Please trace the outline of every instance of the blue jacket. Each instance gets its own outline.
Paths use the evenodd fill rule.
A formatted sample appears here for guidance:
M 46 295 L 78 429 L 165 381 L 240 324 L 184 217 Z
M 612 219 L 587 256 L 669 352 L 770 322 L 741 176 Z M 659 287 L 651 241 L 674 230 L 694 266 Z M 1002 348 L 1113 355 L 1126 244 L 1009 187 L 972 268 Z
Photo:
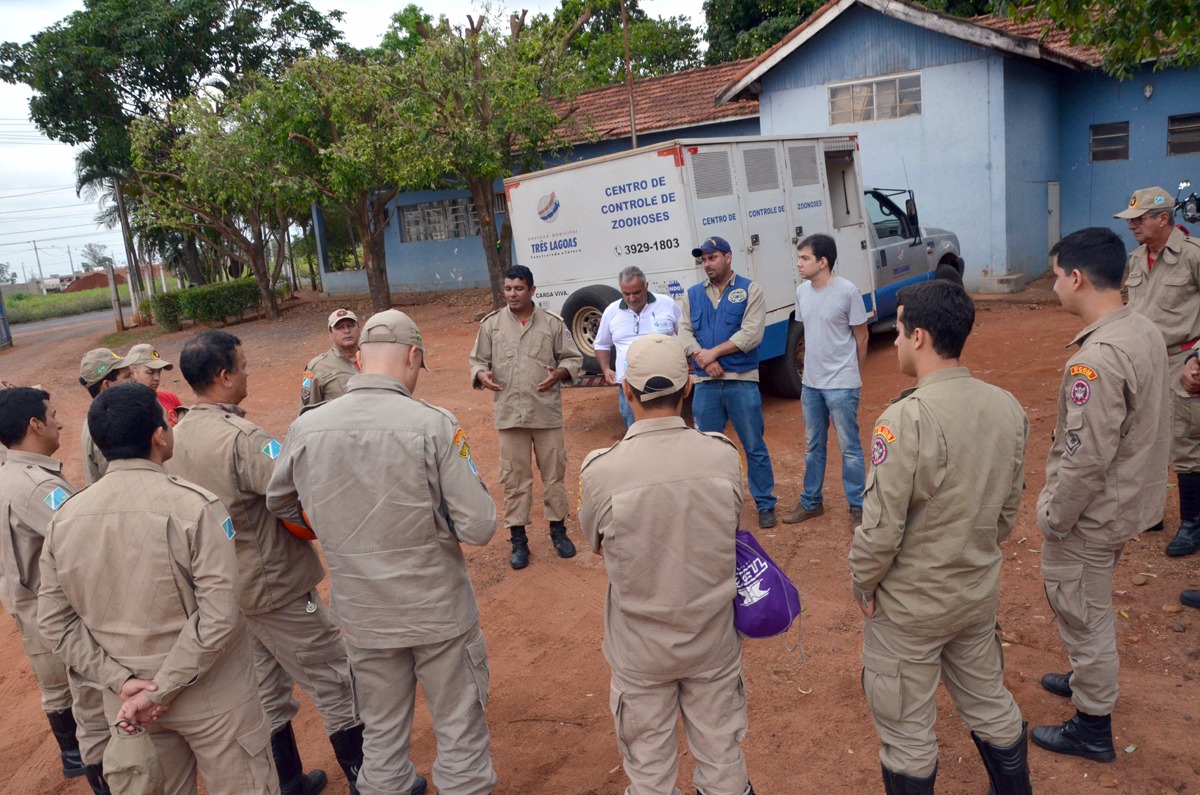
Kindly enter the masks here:
M 747 302 L 751 280 L 739 274 L 735 274 L 714 309 L 705 289 L 705 283 L 698 283 L 688 289 L 690 318 L 694 335 L 698 344 L 707 350 L 728 340 L 740 329 Z M 734 352 L 717 358 L 722 370 L 732 372 L 747 372 L 755 369 L 759 366 L 758 346 L 750 350 Z M 706 374 L 692 362 L 692 371 L 700 376 Z

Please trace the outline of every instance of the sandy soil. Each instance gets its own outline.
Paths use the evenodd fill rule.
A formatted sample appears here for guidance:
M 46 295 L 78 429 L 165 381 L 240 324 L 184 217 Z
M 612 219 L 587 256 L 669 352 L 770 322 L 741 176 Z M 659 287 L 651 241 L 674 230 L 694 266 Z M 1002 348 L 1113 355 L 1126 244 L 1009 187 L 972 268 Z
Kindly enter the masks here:
M 555 557 L 542 521 L 534 520 L 532 565 L 518 574 L 507 566 L 509 547 L 503 528 L 488 547 L 467 551 L 490 652 L 492 753 L 501 781 L 496 793 L 619 795 L 625 786 L 608 709 L 608 669 L 600 651 L 605 575 L 600 559 L 584 551 L 571 561 Z M 846 558 L 851 535 L 833 450 L 824 517 L 757 535 L 799 586 L 804 600 L 803 654 L 788 651 L 778 639 L 746 643 L 744 660 L 751 728 L 743 746 L 758 793 L 882 793 L 875 735 L 859 683 L 861 617 L 849 594 Z M 1113 721 L 1120 758 L 1109 766 L 1030 750 L 1033 779 L 1039 792 L 1086 793 L 1102 789 L 1135 795 L 1200 792 L 1200 685 L 1200 612 L 1177 607 L 1180 589 L 1200 586 L 1200 556 L 1169 560 L 1162 552 L 1179 517 L 1173 478 L 1167 501 L 1167 533 L 1148 534 L 1131 542 L 1115 577 L 1120 630 L 1122 696 Z M 1060 722 L 1071 715 L 1070 704 L 1043 691 L 1037 683 L 1043 672 L 1066 670 L 1065 655 L 1038 576 L 1040 536 L 1031 517 L 1054 421 L 1055 396 L 1067 344 L 1079 325 L 1056 307 L 1044 286 L 1027 294 L 980 302 L 977 326 L 964 357 L 976 375 L 1015 393 L 1028 413 L 1031 425 L 1026 494 L 1018 527 L 1006 545 L 1000 615 L 1007 647 L 1007 682 L 1031 724 Z M 417 396 L 451 409 L 469 434 L 481 472 L 496 496 L 500 491 L 489 395 L 468 388 L 466 360 L 487 296 L 481 291 L 412 297 L 405 307 L 422 327 L 433 372 L 422 375 Z M 322 322 L 336 303 L 310 295 L 292 304 L 283 320 L 245 323 L 229 328 L 243 340 L 251 365 L 249 416 L 282 438 L 297 412 L 302 365 L 328 345 Z M 0 618 L 0 793 L 86 793 L 86 782 L 61 779 L 55 745 L 40 710 L 37 689 L 11 620 Z M 79 358 L 98 339 L 49 340 L 18 334 L 15 348 L 0 352 L 0 376 L 13 383 L 40 383 L 50 391 L 67 426 L 60 455 L 72 482 L 81 483 L 79 429 L 88 398 L 76 381 Z M 575 389 L 564 392 L 570 467 L 567 486 L 574 501 L 579 463 L 589 450 L 614 443 L 623 432 L 612 390 Z M 781 509 L 794 505 L 802 485 L 803 431 L 799 402 L 769 397 L 763 402 Z M 967 731 L 943 689 L 939 695 L 940 793 L 986 793 L 986 776 Z M 891 334 L 872 339 L 859 415 L 864 438 L 891 397 L 911 383 L 897 369 Z M 330 795 L 348 792 L 310 701 L 300 694 L 303 705 L 295 723 L 305 764 L 330 771 Z M 427 712 L 422 705 L 414 729 L 412 758 L 427 776 L 436 752 Z M 159 353 L 172 362 L 193 330 L 156 337 Z M 167 372 L 162 386 L 190 402 L 192 394 L 177 370 Z M 683 748 L 679 787 L 690 794 L 691 761 Z M 568 525 L 577 544 L 584 547 L 573 516 Z M 1145 586 L 1132 585 L 1133 575 L 1151 574 Z M 360 299 L 349 304 L 365 316 L 369 306 Z M 754 526 L 750 499 L 743 521 Z

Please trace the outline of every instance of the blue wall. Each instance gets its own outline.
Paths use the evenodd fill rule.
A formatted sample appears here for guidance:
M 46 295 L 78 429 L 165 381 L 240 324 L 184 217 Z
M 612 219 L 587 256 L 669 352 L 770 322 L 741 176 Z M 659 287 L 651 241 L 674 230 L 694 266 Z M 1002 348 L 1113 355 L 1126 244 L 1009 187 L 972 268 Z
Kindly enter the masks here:
M 1188 179 L 1200 189 L 1200 154 L 1167 156 L 1166 132 L 1168 116 L 1200 113 L 1200 70 L 1185 72 L 1174 68 L 1156 72 L 1148 68 L 1137 71 L 1130 80 L 1119 81 L 1099 73 L 1065 75 L 1061 82 L 1060 108 L 1063 234 L 1087 226 L 1107 226 L 1120 233 L 1130 249 L 1137 245 L 1125 222 L 1110 217 L 1125 208 L 1133 190 L 1158 185 L 1174 195 L 1179 181 Z M 1129 121 L 1130 141 L 1129 160 L 1090 163 L 1090 124 Z M 1147 84 L 1155 87 L 1150 98 L 1145 98 L 1144 91 Z M 1200 235 L 1200 230 L 1192 228 L 1193 235 Z
M 1005 145 L 1004 194 L 1006 230 L 1005 260 L 1008 274 L 1024 274 L 1027 281 L 1043 274 L 1048 266 L 1048 251 L 1051 246 L 1048 195 L 1050 182 L 1060 180 L 1058 153 L 1060 145 L 1058 103 L 1057 72 L 1033 62 L 1010 59 L 1005 61 L 1004 76 Z

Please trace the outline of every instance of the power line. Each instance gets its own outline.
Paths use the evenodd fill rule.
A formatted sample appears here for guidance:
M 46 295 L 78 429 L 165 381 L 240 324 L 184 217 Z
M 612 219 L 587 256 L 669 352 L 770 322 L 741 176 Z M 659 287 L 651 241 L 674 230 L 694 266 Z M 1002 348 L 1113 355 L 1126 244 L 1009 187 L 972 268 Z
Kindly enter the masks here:
M 40 211 L 60 209 L 81 208 L 79 207 L 89 206 L 85 204 L 73 204 L 69 205 L 60 205 L 45 207 L 32 207 L 27 209 L 4 211 L 0 211 L 0 215 L 4 215 L 28 212 L 33 211 Z
M 118 242 L 120 242 L 120 232 L 116 230 L 106 230 L 102 232 L 98 231 L 94 233 L 83 233 L 71 235 L 52 237 L 39 237 L 39 242 L 52 242 L 85 238 L 94 239 L 103 239 L 108 235 L 113 235 Z M 13 242 L 0 242 L 0 247 L 28 245 L 28 241 L 15 241 Z M 6 252 L 5 256 L 10 255 Z M 31 247 L 28 251 L 32 251 Z
M 70 229 L 96 225 L 93 223 L 86 223 L 84 224 L 78 224 L 54 227 L 31 230 L 24 230 L 13 232 L 0 232 L 0 236 L 29 235 L 34 235 L 41 232 L 48 231 L 56 231 L 64 229 Z
M 62 191 L 65 190 L 74 190 L 75 185 L 62 186 L 64 187 L 43 189 L 21 194 L 15 194 L 7 196 L 0 196 L 0 200 L 12 199 L 35 195 Z

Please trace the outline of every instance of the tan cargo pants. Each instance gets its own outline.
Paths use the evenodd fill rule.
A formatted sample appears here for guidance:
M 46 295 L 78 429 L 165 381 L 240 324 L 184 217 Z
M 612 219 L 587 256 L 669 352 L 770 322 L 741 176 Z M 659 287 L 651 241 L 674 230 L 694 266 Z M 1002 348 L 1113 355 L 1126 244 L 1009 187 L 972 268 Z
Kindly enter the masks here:
M 1072 700 L 1078 710 L 1090 715 L 1109 715 L 1115 707 L 1119 692 L 1118 678 L 1119 668 L 1116 615 L 1112 605 L 1113 574 L 1125 545 L 1089 546 L 1079 535 L 1072 533 L 1061 541 L 1044 541 L 1040 555 L 1041 571 L 1049 604 L 1055 614 L 1073 672 L 1071 676 Z
M 963 721 L 986 743 L 1004 747 L 1016 742 L 1022 731 L 1022 714 L 1003 682 L 1003 657 L 994 617 L 954 633 L 937 636 L 916 635 L 897 626 L 878 612 L 864 623 L 862 684 L 881 744 L 880 759 L 884 767 L 894 772 L 923 779 L 933 773 L 937 763 L 936 718 L 936 691 L 939 681 L 945 684 Z
M 364 760 L 356 785 L 360 795 L 390 795 L 410 792 L 416 773 L 409 756 L 416 684 L 420 685 L 432 717 L 432 726 L 437 744 L 437 756 L 432 769 L 433 782 L 438 792 L 448 795 L 490 795 L 498 782 L 490 758 L 490 739 L 485 710 L 488 694 L 487 650 L 482 631 L 477 624 L 462 635 L 440 643 L 408 648 L 366 649 L 347 644 L 364 725 L 363 748 Z
M 260 698 L 268 716 L 272 733 L 278 731 L 294 717 L 300 705 L 293 695 L 293 684 L 297 683 L 309 695 L 322 718 L 325 731 L 328 735 L 360 723 L 354 699 L 353 685 L 343 636 L 315 590 L 270 613 L 245 616 L 250 633 Z
M 529 524 L 532 500 L 533 478 L 532 460 L 535 455 L 542 481 L 546 522 L 564 521 L 568 514 L 568 502 L 564 482 L 566 467 L 566 454 L 563 428 L 541 429 L 516 428 L 499 430 L 500 464 L 500 477 L 505 493 L 504 522 L 507 527 L 525 526 Z
M 1188 352 L 1182 352 L 1168 358 L 1168 387 L 1171 391 L 1172 433 L 1171 456 L 1174 471 L 1186 473 L 1200 472 L 1200 399 L 1189 398 L 1184 395 L 1180 380 Z
M 694 786 L 707 795 L 743 795 L 748 785 L 747 769 L 740 745 L 747 729 L 746 704 L 741 677 L 741 654 L 729 665 L 704 675 L 665 682 L 649 681 L 612 669 L 610 705 L 614 718 L 618 748 L 630 783 L 625 795 L 681 795 L 676 783 L 678 773 L 678 717 L 681 712 L 686 740 L 695 763 Z

